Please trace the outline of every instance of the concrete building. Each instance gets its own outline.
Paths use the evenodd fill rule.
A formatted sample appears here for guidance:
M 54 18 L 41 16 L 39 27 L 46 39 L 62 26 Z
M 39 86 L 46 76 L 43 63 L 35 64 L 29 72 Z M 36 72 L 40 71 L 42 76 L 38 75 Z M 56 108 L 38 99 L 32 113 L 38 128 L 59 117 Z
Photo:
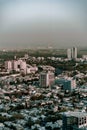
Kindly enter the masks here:
M 40 70 L 47 71 L 55 72 L 55 68 L 53 66 L 47 65 L 40 65 L 39 68 Z
M 5 64 L 5 69 L 8 71 L 12 71 L 12 62 L 10 61 L 6 61 Z
M 13 71 L 20 72 L 25 74 L 29 73 L 27 74 L 31 73 L 35 73 L 38 69 L 35 65 L 34 67 L 26 64 L 26 61 L 22 60 L 12 60 L 10 61 L 6 61 L 5 64 L 5 69 L 8 71 Z
M 19 71 L 18 66 L 18 61 L 14 60 L 12 62 L 12 69 L 15 71 Z
M 42 87 L 46 87 L 51 86 L 54 82 L 54 73 L 53 73 L 49 71 L 47 72 L 42 72 L 40 75 L 40 86 Z
M 71 60 L 72 56 L 72 52 L 71 49 L 67 49 L 67 56 L 68 60 Z
M 71 91 L 76 88 L 76 80 L 71 78 L 66 79 L 60 78 L 61 79 L 56 79 L 55 82 L 55 84 L 57 84 L 63 87 L 64 90 L 68 90 Z
M 63 128 L 61 129 L 66 130 L 87 130 L 87 113 L 77 112 L 65 112 L 63 115 Z
M 20 68 L 21 72 L 25 73 L 26 75 L 27 70 L 27 66 L 26 61 L 21 61 L 20 64 Z
M 38 72 L 38 67 L 29 65 L 28 63 L 27 66 L 27 74 L 33 73 L 34 74 L 37 70 Z
M 78 48 L 74 47 L 72 49 L 72 59 L 75 59 L 73 60 L 77 59 L 77 49 Z
M 87 60 L 87 55 L 83 55 L 82 58 L 85 60 Z
M 77 58 L 77 49 L 78 48 L 74 47 L 70 49 L 67 49 L 67 56 L 68 60 L 72 60 L 70 59 L 76 60 Z

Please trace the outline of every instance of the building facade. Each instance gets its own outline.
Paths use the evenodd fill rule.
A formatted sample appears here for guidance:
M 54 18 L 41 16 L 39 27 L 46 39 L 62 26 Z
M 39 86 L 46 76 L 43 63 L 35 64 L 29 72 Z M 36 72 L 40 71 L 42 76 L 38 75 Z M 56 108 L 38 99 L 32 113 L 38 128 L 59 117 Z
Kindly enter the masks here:
M 77 58 L 77 49 L 78 48 L 74 47 L 70 49 L 67 49 L 67 56 L 68 60 L 72 60 L 70 59 L 76 60 Z
M 40 86 L 43 87 L 51 87 L 49 86 L 53 85 L 54 81 L 54 73 L 52 72 L 42 72 L 40 75 Z
M 62 86 L 64 90 L 67 90 L 71 91 L 76 88 L 76 80 L 71 78 L 66 79 L 62 78 L 58 79 L 56 79 L 55 82 L 55 84 Z
M 72 49 L 72 59 L 75 59 L 73 60 L 77 59 L 77 49 L 78 48 L 74 47 Z
M 71 49 L 67 49 L 67 56 L 68 60 L 71 60 L 72 56 L 72 54 Z
M 62 130 L 87 130 L 87 113 L 77 112 L 65 112 L 63 115 L 63 125 Z
M 12 72 L 12 62 L 10 61 L 6 61 L 5 64 L 5 69 L 10 72 L 11 70 Z
M 22 61 L 20 64 L 20 69 L 22 73 L 26 74 L 27 72 L 27 66 L 26 61 Z

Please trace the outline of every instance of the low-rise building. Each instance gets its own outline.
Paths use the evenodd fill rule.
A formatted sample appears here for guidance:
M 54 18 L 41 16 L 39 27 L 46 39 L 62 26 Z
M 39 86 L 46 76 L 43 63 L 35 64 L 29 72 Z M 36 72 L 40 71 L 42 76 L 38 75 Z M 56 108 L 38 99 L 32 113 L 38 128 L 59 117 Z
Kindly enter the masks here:
M 63 130 L 86 130 L 87 128 L 87 113 L 77 112 L 65 112 L 63 115 Z
M 66 79 L 60 78 L 61 79 L 56 79 L 55 82 L 55 84 L 57 84 L 63 87 L 64 90 L 69 90 L 70 91 L 76 88 L 76 80 L 71 78 Z

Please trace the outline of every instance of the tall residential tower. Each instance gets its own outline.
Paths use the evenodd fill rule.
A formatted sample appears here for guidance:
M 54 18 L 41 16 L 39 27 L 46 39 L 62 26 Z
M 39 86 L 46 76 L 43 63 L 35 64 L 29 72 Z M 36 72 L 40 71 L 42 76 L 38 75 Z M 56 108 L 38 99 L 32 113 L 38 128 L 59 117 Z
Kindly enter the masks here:
M 67 49 L 67 56 L 68 60 L 71 60 L 72 56 L 72 54 L 71 49 Z
M 47 72 L 42 72 L 40 75 L 40 86 L 43 87 L 51 87 L 49 86 L 53 85 L 54 81 L 54 73 L 49 71 Z
M 77 58 L 77 49 L 78 48 L 74 47 L 70 49 L 67 49 L 67 56 L 68 60 L 72 60 L 70 59 L 76 60 Z
M 77 59 L 77 49 L 78 48 L 74 47 L 72 49 L 72 59 L 75 59 L 73 60 Z

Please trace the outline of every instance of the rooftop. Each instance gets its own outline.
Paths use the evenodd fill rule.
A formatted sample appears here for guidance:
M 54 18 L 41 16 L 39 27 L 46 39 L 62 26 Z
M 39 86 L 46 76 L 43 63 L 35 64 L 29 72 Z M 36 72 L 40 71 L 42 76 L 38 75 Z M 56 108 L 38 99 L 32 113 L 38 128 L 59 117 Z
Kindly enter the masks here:
M 68 111 L 70 112 L 65 112 L 64 115 L 68 117 L 70 117 L 70 116 L 79 118 L 87 116 L 87 113 L 79 112 L 72 112 Z

